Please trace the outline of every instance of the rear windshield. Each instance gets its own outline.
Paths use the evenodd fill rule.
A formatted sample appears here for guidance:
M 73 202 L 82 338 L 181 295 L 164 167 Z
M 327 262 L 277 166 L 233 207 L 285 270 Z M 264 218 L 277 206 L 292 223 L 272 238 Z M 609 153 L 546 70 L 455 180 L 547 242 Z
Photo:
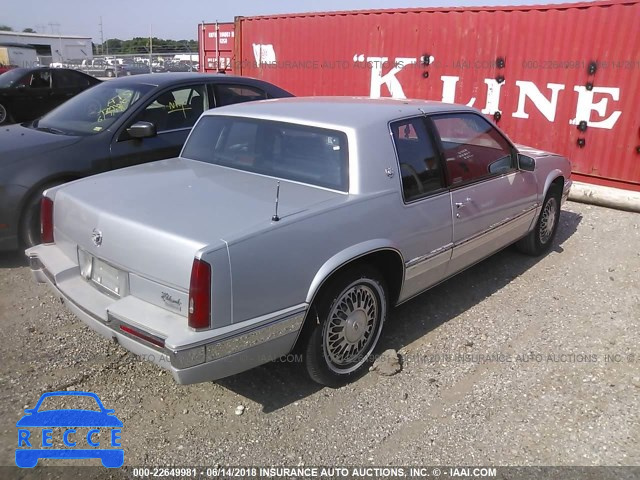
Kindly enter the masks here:
M 203 116 L 196 125 L 182 151 L 181 157 L 284 179 L 291 180 L 342 191 L 348 191 L 348 152 L 346 135 L 342 132 L 326 129 L 281 122 L 240 117 L 222 116 Z

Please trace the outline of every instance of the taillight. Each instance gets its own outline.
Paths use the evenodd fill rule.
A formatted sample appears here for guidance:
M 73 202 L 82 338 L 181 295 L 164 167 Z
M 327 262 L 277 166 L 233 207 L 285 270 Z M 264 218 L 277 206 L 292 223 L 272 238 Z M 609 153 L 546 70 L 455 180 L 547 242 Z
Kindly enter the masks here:
M 189 293 L 188 322 L 189 327 L 196 329 L 210 328 L 211 312 L 211 265 L 204 261 L 199 259 L 194 259 L 191 275 Z
M 43 197 L 41 200 L 41 242 L 46 244 L 47 243 L 54 243 L 53 228 L 53 209 L 54 205 L 53 200 L 47 197 Z

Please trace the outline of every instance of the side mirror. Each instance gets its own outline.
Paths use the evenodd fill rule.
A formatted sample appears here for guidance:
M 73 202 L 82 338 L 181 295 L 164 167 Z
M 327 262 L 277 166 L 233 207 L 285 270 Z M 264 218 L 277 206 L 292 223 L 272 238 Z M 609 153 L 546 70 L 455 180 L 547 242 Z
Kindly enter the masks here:
M 135 138 L 140 139 L 152 137 L 156 135 L 156 128 L 154 124 L 149 122 L 139 121 L 130 126 L 126 131 L 131 138 Z
M 534 171 L 536 166 L 535 159 L 522 154 L 518 154 L 518 163 L 519 169 L 526 171 Z

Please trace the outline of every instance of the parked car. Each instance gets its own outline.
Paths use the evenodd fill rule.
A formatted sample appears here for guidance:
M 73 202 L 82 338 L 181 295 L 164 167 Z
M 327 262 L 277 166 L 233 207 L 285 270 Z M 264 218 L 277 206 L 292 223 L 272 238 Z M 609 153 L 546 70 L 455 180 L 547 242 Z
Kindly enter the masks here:
M 54 185 L 113 169 L 177 156 L 192 126 L 203 111 L 212 107 L 253 100 L 288 96 L 292 95 L 271 84 L 250 78 L 188 73 L 158 75 L 146 74 L 107 81 L 73 98 L 37 121 L 0 129 L 0 250 L 14 249 L 21 245 L 39 244 L 39 208 L 42 191 Z
M 366 368 L 390 309 L 514 242 L 526 253 L 537 255 L 549 250 L 557 229 L 561 203 L 567 198 L 571 184 L 569 160 L 560 156 L 514 145 L 496 126 L 470 107 L 432 102 L 382 99 L 293 98 L 231 106 L 207 112 L 196 124 L 179 157 L 96 176 L 45 191 L 42 203 L 42 244 L 26 251 L 37 281 L 49 283 L 81 321 L 127 349 L 168 369 L 180 384 L 220 379 L 299 350 L 312 380 L 332 387 L 351 380 Z
M 100 83 L 98 79 L 74 70 L 58 68 L 42 68 L 16 68 L 0 75 L 0 125 L 33 120 L 43 115 L 67 100 L 90 87 Z
M 122 65 L 127 75 L 137 75 L 141 74 L 150 73 L 150 67 L 144 63 L 138 62 L 124 61 Z
M 124 76 L 131 74 L 127 70 L 125 66 L 118 63 L 109 63 L 102 59 L 87 59 L 82 61 L 81 65 L 79 66 L 79 70 L 96 77 L 110 77 L 108 78 Z
M 176 62 L 170 61 L 164 63 L 164 71 L 173 72 L 186 72 L 195 71 L 188 63 L 182 62 Z
M 18 67 L 15 65 L 7 65 L 0 63 L 0 74 L 4 73 L 12 69 Z

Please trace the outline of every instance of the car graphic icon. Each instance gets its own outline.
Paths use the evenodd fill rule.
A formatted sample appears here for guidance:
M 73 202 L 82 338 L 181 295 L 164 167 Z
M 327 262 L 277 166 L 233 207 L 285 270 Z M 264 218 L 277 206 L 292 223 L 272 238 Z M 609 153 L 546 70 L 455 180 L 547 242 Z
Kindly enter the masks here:
M 49 458 L 58 459 L 83 459 L 100 458 L 103 466 L 110 468 L 117 468 L 122 466 L 124 462 L 124 451 L 120 444 L 120 430 L 124 425 L 115 415 L 113 409 L 106 409 L 99 398 L 95 393 L 80 391 L 65 391 L 61 392 L 49 392 L 42 395 L 33 409 L 25 409 L 25 415 L 15 424 L 18 428 L 18 447 L 15 452 L 16 465 L 23 468 L 30 468 L 35 467 L 39 459 Z M 99 407 L 100 411 L 75 409 L 39 410 L 45 398 L 61 396 L 78 397 L 89 397 L 94 399 Z M 70 443 L 71 434 L 76 434 L 75 428 L 85 428 L 91 428 L 86 436 L 86 440 L 89 445 L 103 448 L 74 448 L 77 442 Z M 65 429 L 64 440 L 65 446 L 72 448 L 46 448 L 53 445 L 47 441 L 51 440 L 52 429 L 61 427 Z M 111 429 L 109 448 L 105 448 L 93 439 L 95 435 L 106 429 Z M 39 438 L 30 438 L 33 428 L 42 430 L 42 442 Z

